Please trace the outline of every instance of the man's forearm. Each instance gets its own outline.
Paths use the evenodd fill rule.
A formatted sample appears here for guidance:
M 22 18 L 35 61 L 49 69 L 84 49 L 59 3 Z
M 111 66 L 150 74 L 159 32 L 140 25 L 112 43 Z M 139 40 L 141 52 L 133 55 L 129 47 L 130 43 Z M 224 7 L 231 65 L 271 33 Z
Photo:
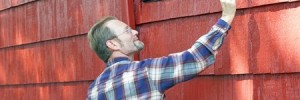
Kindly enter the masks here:
M 221 19 L 228 23 L 230 25 L 232 22 L 234 18 L 236 11 L 236 0 L 220 0 L 222 8 L 222 15 Z

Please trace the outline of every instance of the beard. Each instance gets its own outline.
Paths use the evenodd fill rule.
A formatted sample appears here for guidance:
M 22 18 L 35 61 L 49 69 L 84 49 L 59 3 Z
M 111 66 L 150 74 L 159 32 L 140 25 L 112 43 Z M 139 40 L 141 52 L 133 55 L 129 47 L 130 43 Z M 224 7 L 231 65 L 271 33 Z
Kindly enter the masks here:
M 138 40 L 134 41 L 134 46 L 136 47 L 137 51 L 141 51 L 144 47 L 144 43 L 142 41 Z

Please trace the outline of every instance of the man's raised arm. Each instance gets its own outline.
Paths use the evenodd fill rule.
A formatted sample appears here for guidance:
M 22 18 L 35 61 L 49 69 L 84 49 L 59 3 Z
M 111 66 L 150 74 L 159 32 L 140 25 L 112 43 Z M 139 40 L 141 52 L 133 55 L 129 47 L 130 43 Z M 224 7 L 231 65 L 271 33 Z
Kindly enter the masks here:
M 226 35 L 228 30 L 230 29 L 230 25 L 235 15 L 236 9 L 236 5 L 235 0 L 220 0 L 223 10 L 222 17 L 218 20 L 216 24 L 212 26 L 211 30 L 206 34 L 202 36 L 196 41 L 192 47 L 187 50 L 177 53 L 171 54 L 167 56 L 156 58 L 147 59 L 142 61 L 136 62 L 135 66 L 139 66 L 139 68 L 145 68 L 148 75 L 158 89 L 162 93 L 166 90 L 178 83 L 189 80 L 196 76 L 207 67 L 215 62 L 216 55 L 218 50 L 221 46 Z

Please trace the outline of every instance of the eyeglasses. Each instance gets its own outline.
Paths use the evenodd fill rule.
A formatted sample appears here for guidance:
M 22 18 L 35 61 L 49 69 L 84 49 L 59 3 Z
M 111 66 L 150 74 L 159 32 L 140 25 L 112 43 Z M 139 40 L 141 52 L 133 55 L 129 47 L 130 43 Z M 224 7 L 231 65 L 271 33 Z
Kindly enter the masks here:
M 117 37 L 125 34 L 129 34 L 132 35 L 133 33 L 132 34 L 132 30 L 129 26 L 125 27 L 124 31 L 121 33 L 121 34 L 113 36 L 111 39 L 117 38 Z
M 125 32 L 123 32 L 117 36 L 119 36 L 123 34 L 123 33 L 132 34 L 132 29 L 128 26 L 127 26 L 124 31 Z

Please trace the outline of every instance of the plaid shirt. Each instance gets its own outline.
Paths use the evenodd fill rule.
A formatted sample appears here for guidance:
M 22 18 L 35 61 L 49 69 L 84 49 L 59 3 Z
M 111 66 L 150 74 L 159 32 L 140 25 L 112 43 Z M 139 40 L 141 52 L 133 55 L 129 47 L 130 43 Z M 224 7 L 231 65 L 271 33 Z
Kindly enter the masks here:
M 226 34 L 226 33 L 231 27 L 224 21 L 220 19 L 218 21 L 207 34 L 199 38 L 196 42 L 192 47 L 185 51 L 158 58 L 153 58 L 147 59 L 140 61 L 131 61 L 130 59 L 123 57 L 116 58 L 112 60 L 107 63 L 106 68 L 90 86 L 88 90 L 87 96 L 87 100 L 119 100 L 123 99 L 128 100 L 160 100 L 164 98 L 164 91 L 170 88 L 176 84 L 182 82 L 189 80 L 196 76 L 200 72 L 210 65 L 215 62 L 215 57 L 217 50 L 221 45 Z

